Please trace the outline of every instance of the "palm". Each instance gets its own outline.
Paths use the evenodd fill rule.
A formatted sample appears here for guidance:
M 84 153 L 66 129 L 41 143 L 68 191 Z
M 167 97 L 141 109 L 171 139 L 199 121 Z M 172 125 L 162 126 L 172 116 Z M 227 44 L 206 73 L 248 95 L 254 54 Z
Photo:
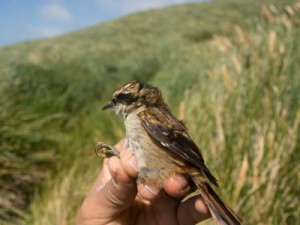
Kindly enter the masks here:
M 112 222 L 118 222 L 123 225 L 145 225 L 143 224 L 152 225 L 178 225 L 177 218 L 177 211 L 180 201 L 173 198 L 162 192 L 163 196 L 157 201 L 151 203 L 143 199 L 137 193 L 134 203 L 129 207 L 123 210 L 123 212 L 114 218 L 102 218 L 104 219 L 108 219 Z M 105 160 L 103 168 L 101 172 L 102 182 L 103 184 L 110 181 L 112 177 L 108 170 L 107 164 Z

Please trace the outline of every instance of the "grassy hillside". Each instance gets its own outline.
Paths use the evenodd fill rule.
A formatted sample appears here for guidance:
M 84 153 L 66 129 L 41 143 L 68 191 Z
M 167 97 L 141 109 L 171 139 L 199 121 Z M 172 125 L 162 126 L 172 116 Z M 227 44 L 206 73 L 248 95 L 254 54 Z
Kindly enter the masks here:
M 300 198 L 300 134 L 299 130 L 300 116 L 300 47 L 299 43 L 300 27 L 300 1 L 265 1 L 263 6 L 260 1 L 228 0 L 208 3 L 184 5 L 130 15 L 121 19 L 53 39 L 23 43 L 0 49 L 0 224 L 73 224 L 79 207 L 101 165 L 101 161 L 94 153 L 95 142 L 101 140 L 112 144 L 125 135 L 122 121 L 108 112 L 102 112 L 101 108 L 115 89 L 124 83 L 136 79 L 151 83 L 161 88 L 166 99 L 176 115 L 185 121 L 193 138 L 200 147 L 209 167 L 221 183 L 219 192 L 244 218 L 246 224 L 299 224 Z

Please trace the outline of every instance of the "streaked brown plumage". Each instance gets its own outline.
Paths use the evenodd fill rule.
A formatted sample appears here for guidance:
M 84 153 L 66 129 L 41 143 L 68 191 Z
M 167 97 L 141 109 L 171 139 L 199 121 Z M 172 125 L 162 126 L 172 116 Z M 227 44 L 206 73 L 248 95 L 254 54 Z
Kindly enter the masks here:
M 111 108 L 124 119 L 126 130 L 126 139 L 129 147 L 136 155 L 139 167 L 139 173 L 138 178 L 139 182 L 150 184 L 162 185 L 163 181 L 176 173 L 187 175 L 191 181 L 197 188 L 207 204 L 213 217 L 218 224 L 223 225 L 236 225 L 240 224 L 239 220 L 232 210 L 226 206 L 210 186 L 209 182 L 218 187 L 217 181 L 206 166 L 203 158 L 198 148 L 189 135 L 185 125 L 174 117 L 165 103 L 159 89 L 150 85 L 138 81 L 134 81 L 122 86 L 113 94 L 111 102 L 106 105 L 104 109 Z

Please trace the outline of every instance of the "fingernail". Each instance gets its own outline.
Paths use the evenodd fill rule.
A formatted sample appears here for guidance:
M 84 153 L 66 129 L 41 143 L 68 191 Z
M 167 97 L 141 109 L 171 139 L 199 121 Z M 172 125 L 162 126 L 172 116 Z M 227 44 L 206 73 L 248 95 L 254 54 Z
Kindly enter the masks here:
M 131 167 L 137 172 L 138 172 L 138 169 L 135 162 L 134 163 L 132 159 L 130 159 L 129 158 L 128 163 L 130 166 Z M 135 159 L 134 158 L 134 160 L 135 160 Z
M 179 174 L 177 174 L 173 177 L 172 177 L 179 186 L 180 191 L 182 192 L 186 192 L 190 187 L 187 179 L 186 176 Z
M 131 168 L 132 167 L 137 173 L 138 171 L 137 161 L 136 159 L 133 153 L 131 153 L 133 152 L 129 150 L 126 154 L 126 156 L 128 159 L 127 161 Z
M 144 185 L 145 189 L 146 189 L 151 193 L 156 196 L 159 194 L 160 190 L 158 187 L 150 185 Z

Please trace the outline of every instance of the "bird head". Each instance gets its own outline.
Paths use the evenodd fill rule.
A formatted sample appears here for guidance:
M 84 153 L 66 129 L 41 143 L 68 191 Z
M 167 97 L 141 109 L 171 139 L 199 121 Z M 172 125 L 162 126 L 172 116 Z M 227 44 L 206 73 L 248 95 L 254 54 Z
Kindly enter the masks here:
M 161 92 L 158 88 L 152 86 L 138 81 L 133 81 L 122 86 L 115 91 L 110 102 L 103 107 L 104 110 L 111 109 L 121 116 L 125 119 L 127 115 L 136 110 L 142 107 L 146 108 L 149 107 L 156 107 L 164 103 Z

